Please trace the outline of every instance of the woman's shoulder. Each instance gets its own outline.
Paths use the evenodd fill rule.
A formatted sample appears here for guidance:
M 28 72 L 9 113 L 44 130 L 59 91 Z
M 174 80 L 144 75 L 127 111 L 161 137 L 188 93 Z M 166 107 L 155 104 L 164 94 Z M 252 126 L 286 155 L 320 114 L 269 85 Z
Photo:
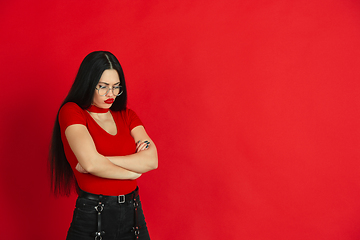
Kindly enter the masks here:
M 61 108 L 59 112 L 59 121 L 64 120 L 68 121 L 76 119 L 77 119 L 78 122 L 81 118 L 81 122 L 83 122 L 86 118 L 85 111 L 76 104 L 77 103 L 71 102 L 66 102 Z
M 84 110 L 77 104 L 73 102 L 68 102 L 64 104 L 60 109 L 60 113 L 74 113 L 83 114 L 84 112 Z
M 62 109 L 71 109 L 82 110 L 76 103 L 72 102 L 68 102 L 64 104 L 61 108 Z
M 125 108 L 117 113 L 120 118 L 128 125 L 130 129 L 134 128 L 134 127 L 139 125 L 143 125 L 137 114 L 131 109 L 129 108 Z

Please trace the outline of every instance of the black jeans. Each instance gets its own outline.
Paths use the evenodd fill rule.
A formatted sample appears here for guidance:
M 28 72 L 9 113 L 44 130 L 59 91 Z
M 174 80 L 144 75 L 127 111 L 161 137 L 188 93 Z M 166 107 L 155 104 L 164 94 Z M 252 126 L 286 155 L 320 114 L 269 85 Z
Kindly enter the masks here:
M 98 213 L 95 208 L 99 203 L 98 201 L 85 198 L 80 195 L 77 200 L 71 225 L 68 231 L 66 240 L 92 240 L 96 239 L 109 240 L 131 240 L 136 239 L 133 228 L 135 224 L 135 208 L 133 199 L 124 203 L 119 203 L 116 201 L 103 201 L 103 210 L 101 213 L 101 230 L 105 232 L 101 237 L 95 237 L 95 233 L 98 229 Z M 150 240 L 139 196 L 137 196 L 136 201 L 138 204 L 137 211 L 137 215 L 140 234 L 138 235 L 138 239 L 143 240 Z

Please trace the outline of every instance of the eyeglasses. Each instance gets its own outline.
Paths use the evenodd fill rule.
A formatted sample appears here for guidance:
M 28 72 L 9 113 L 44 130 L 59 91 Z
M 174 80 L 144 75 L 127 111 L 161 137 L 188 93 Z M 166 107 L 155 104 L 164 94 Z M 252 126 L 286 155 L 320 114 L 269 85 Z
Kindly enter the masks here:
M 122 86 L 121 85 L 115 86 L 111 87 L 113 88 L 109 88 L 109 86 L 99 85 L 98 84 L 98 88 L 95 88 L 98 92 L 100 96 L 104 96 L 108 94 L 110 90 L 111 89 L 113 94 L 113 95 L 118 96 L 120 96 L 123 92 Z

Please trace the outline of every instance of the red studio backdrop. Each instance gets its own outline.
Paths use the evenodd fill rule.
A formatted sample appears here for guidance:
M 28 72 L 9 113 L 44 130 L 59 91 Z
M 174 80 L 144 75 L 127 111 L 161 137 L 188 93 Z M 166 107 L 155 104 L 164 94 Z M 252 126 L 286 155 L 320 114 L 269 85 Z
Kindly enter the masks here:
M 81 61 L 90 52 L 96 50 L 109 50 L 117 56 L 123 66 L 129 93 L 129 107 L 138 113 L 159 151 L 159 169 L 145 174 L 138 181 L 147 222 L 152 239 L 171 240 L 196 239 L 291 240 L 360 240 L 360 132 L 359 128 L 360 106 L 360 3 L 355 0 L 315 0 L 197 1 L 124 1 L 113 0 L 95 1 L 36 1 L 15 0 L 0 2 L 1 100 L 0 148 L 1 159 L 1 239 L 44 239 L 64 240 L 71 220 L 76 196 L 56 198 L 51 194 L 47 166 L 47 156 L 53 123 L 58 109 L 73 81 Z

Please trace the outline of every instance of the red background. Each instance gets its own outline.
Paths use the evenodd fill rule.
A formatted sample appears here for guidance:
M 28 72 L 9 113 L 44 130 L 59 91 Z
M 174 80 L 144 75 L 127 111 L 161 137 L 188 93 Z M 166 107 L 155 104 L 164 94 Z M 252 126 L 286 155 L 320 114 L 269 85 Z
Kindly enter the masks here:
M 232 1 L 118 1 L 114 0 L 94 1 L 36 1 L 15 0 L 0 2 L 1 100 L 1 178 L 1 239 L 64 239 L 71 220 L 75 196 L 55 198 L 50 193 L 46 162 L 52 127 L 56 113 L 72 83 L 81 61 L 90 52 L 96 50 L 109 50 L 117 56 L 123 66 L 129 90 L 129 107 L 135 110 L 144 122 L 149 134 L 157 144 L 159 153 L 159 169 L 143 175 L 139 182 L 144 209 L 152 239 L 244 239 L 249 240 L 328 239 L 360 239 L 359 125 L 360 4 L 354 0 L 314 0 L 284 1 L 280 0 Z

